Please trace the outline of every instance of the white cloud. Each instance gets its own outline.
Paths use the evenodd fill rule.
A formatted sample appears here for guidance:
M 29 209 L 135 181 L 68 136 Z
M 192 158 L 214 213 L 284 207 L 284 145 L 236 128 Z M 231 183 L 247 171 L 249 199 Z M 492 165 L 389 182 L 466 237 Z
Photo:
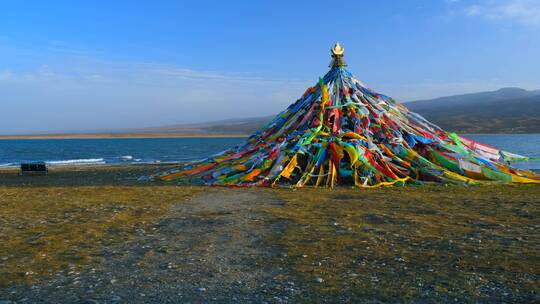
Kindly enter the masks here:
M 464 11 L 467 16 L 474 17 L 480 17 L 491 20 L 504 20 L 532 26 L 540 26 L 540 0 L 485 0 L 473 5 L 467 6 Z
M 249 73 L 237 73 L 195 70 L 167 64 L 103 60 L 92 57 L 69 56 L 63 55 L 60 61 L 52 61 L 23 70 L 7 69 L 0 70 L 0 103 L 3 112 L 20 113 L 31 107 L 27 121 L 7 118 L 0 120 L 0 133 L 69 131 L 156 126 L 170 124 L 206 121 L 229 118 L 263 116 L 279 112 L 302 94 L 307 86 L 315 83 L 292 79 L 276 79 Z
M 4 70 L 6 71 L 0 71 L 0 81 L 7 81 L 13 78 L 13 73 L 8 70 Z
M 465 12 L 467 16 L 475 16 L 479 15 L 481 11 L 481 7 L 477 5 L 471 5 L 465 9 Z

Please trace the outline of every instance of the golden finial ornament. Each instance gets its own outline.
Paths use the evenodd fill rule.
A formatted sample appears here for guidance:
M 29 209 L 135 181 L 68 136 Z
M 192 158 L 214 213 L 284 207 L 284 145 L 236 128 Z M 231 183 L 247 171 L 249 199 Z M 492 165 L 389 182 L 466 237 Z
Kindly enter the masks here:
M 333 56 L 343 56 L 344 52 L 344 48 L 341 46 L 339 42 L 337 42 L 333 48 L 331 50 Z
M 331 68 L 338 67 L 346 67 L 347 65 L 343 59 L 344 49 L 338 41 L 332 49 L 331 48 L 332 60 L 330 66 Z

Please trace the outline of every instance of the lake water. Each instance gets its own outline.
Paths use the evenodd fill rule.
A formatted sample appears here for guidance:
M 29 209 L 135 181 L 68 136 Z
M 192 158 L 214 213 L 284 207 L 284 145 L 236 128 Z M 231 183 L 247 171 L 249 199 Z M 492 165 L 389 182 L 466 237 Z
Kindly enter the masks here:
M 43 161 L 51 165 L 82 164 L 117 164 L 140 163 L 163 163 L 198 160 L 244 142 L 245 138 L 137 138 L 135 139 L 60 139 L 48 140 L 44 139 L 26 140 L 0 140 L 0 167 L 11 166 L 16 166 L 22 162 Z M 519 135 L 465 135 L 465 137 L 514 153 L 534 157 L 540 157 L 540 133 Z M 518 168 L 540 169 L 540 161 L 515 164 Z

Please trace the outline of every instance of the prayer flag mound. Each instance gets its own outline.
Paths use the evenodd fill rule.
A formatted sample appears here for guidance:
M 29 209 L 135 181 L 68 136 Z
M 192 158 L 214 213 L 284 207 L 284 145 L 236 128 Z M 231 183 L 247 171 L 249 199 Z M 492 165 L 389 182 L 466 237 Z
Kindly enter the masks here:
M 158 175 L 159 179 L 172 182 L 182 180 L 198 184 L 233 186 L 269 186 L 300 187 L 304 186 L 333 187 L 339 185 L 355 185 L 359 187 L 374 187 L 428 182 L 443 183 L 475 184 L 493 181 L 509 183 L 540 183 L 540 177 L 529 171 L 515 169 L 508 165 L 509 161 L 527 160 L 527 158 L 467 139 L 454 133 L 446 132 L 391 98 L 367 88 L 348 71 L 343 56 L 344 49 L 338 43 L 332 50 L 331 69 L 315 86 L 308 88 L 300 98 L 266 125 L 248 138 L 245 144 L 229 149 L 202 161 L 186 164 Z

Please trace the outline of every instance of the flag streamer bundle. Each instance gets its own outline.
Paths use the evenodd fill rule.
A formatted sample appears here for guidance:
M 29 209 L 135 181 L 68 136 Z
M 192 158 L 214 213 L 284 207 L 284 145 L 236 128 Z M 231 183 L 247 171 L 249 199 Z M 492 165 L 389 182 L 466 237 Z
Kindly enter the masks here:
M 540 183 L 540 178 L 532 172 L 512 168 L 505 161 L 527 160 L 523 157 L 491 147 L 443 130 L 389 97 L 378 93 L 366 87 L 349 72 L 343 59 L 343 48 L 338 43 L 332 50 L 331 69 L 316 85 L 307 89 L 303 96 L 261 129 L 250 136 L 245 144 L 232 148 L 199 162 L 187 164 L 160 174 L 159 178 L 166 181 L 188 180 L 197 184 L 236 186 L 306 186 L 333 187 L 339 185 L 355 185 L 359 187 L 374 187 L 424 182 L 474 184 L 492 181 L 515 183 Z

